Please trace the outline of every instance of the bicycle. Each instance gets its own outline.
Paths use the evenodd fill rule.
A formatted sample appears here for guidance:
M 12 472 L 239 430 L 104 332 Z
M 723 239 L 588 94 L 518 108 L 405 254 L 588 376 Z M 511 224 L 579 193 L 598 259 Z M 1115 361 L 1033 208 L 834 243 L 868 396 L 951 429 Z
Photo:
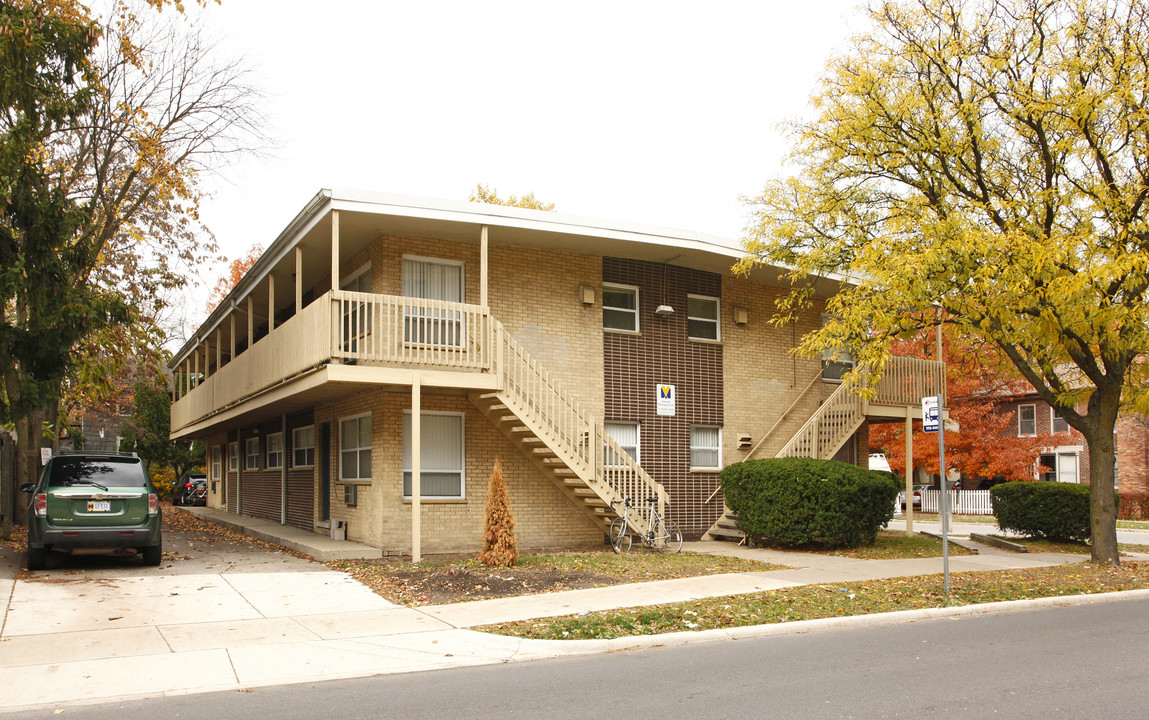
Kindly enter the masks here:
M 676 523 L 668 519 L 663 519 L 657 509 L 658 497 L 648 497 L 647 501 L 648 520 L 645 533 L 638 533 L 638 537 L 643 546 L 661 552 L 680 552 L 683 542 L 682 535 Z M 612 501 L 611 506 L 623 504 L 623 514 L 612 521 L 609 531 L 609 538 L 612 549 L 617 553 L 627 552 L 631 549 L 632 541 L 627 514 L 630 509 L 637 507 L 631 503 L 628 495 L 620 501 Z

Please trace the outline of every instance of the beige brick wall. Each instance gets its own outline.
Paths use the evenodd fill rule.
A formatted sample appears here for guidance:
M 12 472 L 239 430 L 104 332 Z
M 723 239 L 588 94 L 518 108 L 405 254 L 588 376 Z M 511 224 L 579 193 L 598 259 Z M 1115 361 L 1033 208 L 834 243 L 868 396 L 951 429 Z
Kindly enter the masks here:
M 775 301 L 786 291 L 738 277 L 723 277 L 722 298 L 722 321 L 725 422 L 723 434 L 723 462 L 728 465 L 748 458 L 748 451 L 737 447 L 739 434 L 750 434 L 752 446 L 757 444 L 821 369 L 820 358 L 795 357 L 790 352 L 801 340 L 804 335 L 821 327 L 821 311 L 825 304 L 819 301 L 794 322 L 779 327 L 770 321 L 776 312 Z M 756 458 L 772 457 L 816 410 L 820 399 L 829 395 L 838 385 L 820 382 L 775 430 L 756 454 Z M 745 308 L 749 314 L 749 322 L 743 326 L 734 322 L 734 308 Z
M 516 535 L 520 549 L 531 549 L 602 544 L 602 532 L 589 517 L 566 498 L 552 481 L 541 474 L 466 398 L 456 395 L 423 394 L 422 410 L 464 413 L 465 437 L 465 500 L 426 501 L 421 504 L 422 553 L 477 553 L 480 548 L 487 486 L 495 457 L 501 461 L 516 525 Z M 359 486 L 357 507 L 347 507 L 343 502 L 343 485 L 333 481 L 332 518 L 348 521 L 348 539 L 382 548 L 388 554 L 409 554 L 411 550 L 411 503 L 402 499 L 402 412 L 411 408 L 411 393 L 373 390 L 351 395 L 330 407 L 316 409 L 316 422 L 333 419 L 332 443 L 336 451 L 339 446 L 339 418 L 372 412 L 373 451 L 371 483 Z M 332 477 L 338 478 L 338 452 L 333 452 Z

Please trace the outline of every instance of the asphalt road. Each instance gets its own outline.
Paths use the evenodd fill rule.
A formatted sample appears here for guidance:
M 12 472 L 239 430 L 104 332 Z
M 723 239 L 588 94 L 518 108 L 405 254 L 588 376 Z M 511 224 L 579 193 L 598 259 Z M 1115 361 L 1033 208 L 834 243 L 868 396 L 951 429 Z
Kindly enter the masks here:
M 1149 639 L 1149 599 L 882 626 L 671 647 L 562 659 L 229 692 L 62 708 L 58 716 L 118 720 L 169 718 L 309 718 L 547 718 L 801 718 L 1041 718 L 1143 718 L 1149 702 L 1145 648 Z M 42 709 L 9 717 L 41 718 L 49 715 Z

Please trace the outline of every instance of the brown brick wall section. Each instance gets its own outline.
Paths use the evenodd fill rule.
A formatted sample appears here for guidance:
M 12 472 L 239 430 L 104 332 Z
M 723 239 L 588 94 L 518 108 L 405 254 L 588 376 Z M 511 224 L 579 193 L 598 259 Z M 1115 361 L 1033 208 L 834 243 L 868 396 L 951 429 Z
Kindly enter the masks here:
M 479 552 L 487 486 L 495 457 L 501 460 L 516 524 L 516 536 L 521 549 L 601 545 L 604 533 L 545 477 L 463 396 L 422 394 L 422 410 L 464 413 L 465 439 L 465 499 L 460 501 L 423 501 L 421 517 L 421 541 L 424 554 Z M 331 518 L 347 520 L 348 539 L 378 547 L 390 554 L 409 554 L 411 550 L 411 503 L 402 499 L 402 412 L 410 409 L 411 393 L 374 390 L 351 395 L 333 406 L 316 410 L 316 422 L 332 419 L 332 460 L 333 494 L 331 501 Z M 372 412 L 373 451 L 371 483 L 359 485 L 357 506 L 349 507 L 343 503 L 343 484 L 338 481 L 339 418 Z
M 672 503 L 668 512 L 687 538 L 697 538 L 708 529 L 714 518 L 705 502 L 717 486 L 718 473 L 690 471 L 690 426 L 695 425 L 723 425 L 723 344 L 688 340 L 687 331 L 687 294 L 719 297 L 723 286 L 720 275 L 650 262 L 605 257 L 602 262 L 602 281 L 639 287 L 639 334 L 603 331 L 604 419 L 639 422 L 641 466 L 668 490 Z M 676 395 L 675 416 L 656 415 L 656 385 L 674 384 Z M 673 315 L 662 317 L 654 315 L 656 306 L 666 303 L 675 309 Z

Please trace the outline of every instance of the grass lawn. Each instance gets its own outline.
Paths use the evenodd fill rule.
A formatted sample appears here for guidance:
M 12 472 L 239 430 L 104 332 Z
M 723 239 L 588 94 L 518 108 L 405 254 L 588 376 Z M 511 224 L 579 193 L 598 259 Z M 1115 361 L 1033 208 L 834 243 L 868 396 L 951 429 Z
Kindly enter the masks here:
M 530 620 L 476 628 L 481 631 L 526 638 L 561 639 L 596 639 L 774 623 L 1011 600 L 1149 588 L 1149 563 L 1127 563 L 1118 569 L 1078 564 L 1020 570 L 959 573 L 951 575 L 951 600 L 944 597 L 942 575 L 807 586 L 663 605 L 596 612 L 584 615 Z
M 998 535 L 993 537 L 998 537 L 1014 543 L 1025 545 L 1031 553 L 1039 553 L 1048 552 L 1055 553 L 1090 554 L 1091 550 L 1088 543 L 1069 542 L 1045 539 Z M 1149 553 L 1149 546 L 1143 545 L 1118 543 L 1119 552 Z
M 905 532 L 884 530 L 879 532 L 874 545 L 854 548 L 834 549 L 825 549 L 817 547 L 787 548 L 782 550 L 798 552 L 805 552 L 867 560 L 875 560 L 938 557 L 942 556 L 942 542 L 939 538 L 918 534 L 906 537 Z M 951 542 L 949 546 L 950 555 L 970 555 L 974 553 Z

